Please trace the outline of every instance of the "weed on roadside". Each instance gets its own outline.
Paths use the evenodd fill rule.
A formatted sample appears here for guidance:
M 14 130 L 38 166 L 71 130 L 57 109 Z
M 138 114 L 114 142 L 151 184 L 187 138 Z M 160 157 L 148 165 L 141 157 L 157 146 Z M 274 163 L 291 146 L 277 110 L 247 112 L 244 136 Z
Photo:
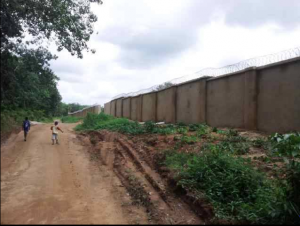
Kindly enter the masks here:
M 186 189 L 204 192 L 206 196 L 214 206 L 216 218 L 247 223 L 261 223 L 265 224 L 270 223 L 283 223 L 288 213 L 283 210 L 286 203 L 286 198 L 287 186 L 280 186 L 277 182 L 267 179 L 264 174 L 255 170 L 249 165 L 248 160 L 234 157 L 230 154 L 223 152 L 213 145 L 214 149 L 209 152 L 205 152 L 201 154 L 179 153 L 170 151 L 166 153 L 165 165 L 176 171 L 176 179 L 179 185 Z

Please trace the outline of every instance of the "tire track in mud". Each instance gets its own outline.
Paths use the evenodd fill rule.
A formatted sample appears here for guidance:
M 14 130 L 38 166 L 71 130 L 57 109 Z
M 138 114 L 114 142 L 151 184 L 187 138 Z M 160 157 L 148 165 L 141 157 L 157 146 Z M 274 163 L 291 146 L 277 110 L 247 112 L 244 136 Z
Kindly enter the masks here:
M 171 191 L 168 190 L 168 185 L 155 170 L 145 154 L 149 150 L 137 149 L 134 144 L 126 139 L 126 137 L 120 134 L 106 131 L 97 132 L 93 131 L 88 133 L 90 139 L 93 144 L 98 157 L 102 163 L 112 169 L 128 192 L 132 198 L 132 202 L 134 205 L 143 206 L 148 214 L 149 223 L 168 224 L 204 224 L 204 221 L 191 209 L 189 205 L 179 198 Z

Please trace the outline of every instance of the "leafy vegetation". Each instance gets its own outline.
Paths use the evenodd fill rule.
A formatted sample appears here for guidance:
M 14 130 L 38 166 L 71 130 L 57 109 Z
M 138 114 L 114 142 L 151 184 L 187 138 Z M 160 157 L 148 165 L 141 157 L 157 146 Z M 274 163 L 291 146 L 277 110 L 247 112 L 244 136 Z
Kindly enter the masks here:
M 197 193 L 204 194 L 214 207 L 216 218 L 247 223 L 259 224 L 284 223 L 291 219 L 292 214 L 289 210 L 287 199 L 290 187 L 288 183 L 268 179 L 263 173 L 256 170 L 251 166 L 249 160 L 235 157 L 233 155 L 218 148 L 219 147 L 214 145 L 212 149 L 208 149 L 200 154 L 182 153 L 175 151 L 167 151 L 165 165 L 177 172 L 176 177 L 178 184 L 187 190 Z
M 82 124 L 79 125 L 74 129 L 79 130 L 94 130 L 107 129 L 112 131 L 116 131 L 128 134 L 136 135 L 144 132 L 144 130 L 141 125 L 135 122 L 132 122 L 127 119 L 121 118 L 114 118 L 113 116 L 107 115 L 102 112 L 101 113 L 97 115 L 97 114 L 88 113 L 86 117 L 84 119 Z
M 95 2 L 102 3 L 102 0 L 86 0 L 88 1 L 78 0 L 55 1 L 49 0 L 41 0 L 37 1 L 33 0 L 1 0 L 1 49 L 9 49 L 17 43 L 22 43 L 26 32 L 30 34 L 31 40 L 24 43 L 29 44 L 33 44 L 40 45 L 43 40 L 54 40 L 59 50 L 66 49 L 73 55 L 77 55 L 78 57 L 82 57 L 82 50 L 90 50 L 86 44 L 94 30 L 92 26 L 97 20 L 96 15 L 92 13 L 90 3 Z
M 292 224 L 296 224 L 300 222 L 300 161 L 299 157 L 300 151 L 300 144 L 299 133 L 281 134 L 276 134 L 266 139 L 260 138 L 250 142 L 246 137 L 241 137 L 235 130 L 201 129 L 206 127 L 202 125 L 195 129 L 196 134 L 200 133 L 197 139 L 201 138 L 203 131 L 214 131 L 223 136 L 220 142 L 214 143 L 209 143 L 205 142 L 201 147 L 200 151 L 196 153 L 189 153 L 175 149 L 182 147 L 175 144 L 173 151 L 167 151 L 165 165 L 176 172 L 176 179 L 179 186 L 196 194 L 200 194 L 199 197 L 206 197 L 214 207 L 215 215 L 216 218 L 235 222 L 257 224 L 282 224 L 287 223 Z M 262 171 L 255 168 L 250 158 L 240 158 L 235 155 L 244 154 L 248 152 L 250 146 L 255 146 L 263 149 L 270 148 L 271 155 L 262 156 L 258 159 L 266 164 L 279 161 L 280 159 L 273 159 L 272 156 L 282 157 L 286 165 L 280 171 L 284 178 L 278 175 L 270 178 Z M 180 142 L 196 138 L 192 136 L 179 138 L 175 135 L 174 140 Z M 204 133 L 207 139 L 209 135 Z M 277 167 L 275 163 L 273 167 Z
M 273 153 L 279 156 L 286 156 L 295 158 L 296 157 L 300 157 L 300 134 L 299 132 L 297 133 L 283 134 L 279 134 L 277 133 L 273 136 L 270 138 L 272 142 L 272 149 Z
M 83 117 L 68 116 L 63 116 L 61 119 L 62 122 L 65 123 L 76 123 L 83 119 Z
M 123 118 L 114 118 L 113 116 L 107 115 L 102 112 L 96 116 L 96 114 L 88 113 L 87 117 L 84 119 L 82 124 L 76 127 L 77 130 L 98 130 L 105 129 L 119 132 L 127 134 L 134 135 L 149 133 L 164 134 L 162 135 L 175 134 L 179 127 L 173 125 L 169 125 L 159 126 L 154 123 L 149 121 L 142 125 L 137 122 L 133 122 L 127 119 Z
M 276 134 L 270 137 L 270 140 L 272 148 L 272 154 L 276 156 L 282 157 L 287 164 L 286 179 L 290 185 L 290 189 L 288 191 L 288 203 L 285 208 L 289 210 L 293 213 L 294 218 L 300 222 L 300 135 L 299 131 L 294 133 L 284 134 L 280 134 L 276 133 Z
M 174 84 L 170 82 L 166 82 L 162 84 L 157 86 L 157 88 L 155 90 L 157 91 L 165 89 L 173 86 Z
M 60 103 L 61 99 L 57 86 L 58 77 L 53 73 L 49 67 L 49 61 L 54 57 L 44 49 L 40 48 L 36 50 L 22 50 L 17 57 L 7 52 L 1 54 L 1 109 L 12 110 L 18 109 L 39 110 L 44 111 L 48 116 L 55 115 Z

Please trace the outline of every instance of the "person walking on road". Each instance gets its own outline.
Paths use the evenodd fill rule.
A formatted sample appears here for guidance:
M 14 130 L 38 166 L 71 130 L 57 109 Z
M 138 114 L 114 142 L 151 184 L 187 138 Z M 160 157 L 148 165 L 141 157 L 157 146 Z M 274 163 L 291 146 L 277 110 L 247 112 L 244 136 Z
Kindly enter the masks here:
M 30 122 L 28 119 L 28 117 L 25 117 L 25 120 L 23 122 L 22 128 L 24 132 L 24 141 L 28 140 L 27 139 L 27 135 L 30 129 L 30 125 L 31 127 Z
M 53 146 L 56 139 L 56 144 L 59 144 L 58 139 L 58 131 L 61 131 L 63 134 L 63 132 L 58 126 L 58 121 L 55 121 L 54 126 L 51 126 L 52 134 L 52 144 Z

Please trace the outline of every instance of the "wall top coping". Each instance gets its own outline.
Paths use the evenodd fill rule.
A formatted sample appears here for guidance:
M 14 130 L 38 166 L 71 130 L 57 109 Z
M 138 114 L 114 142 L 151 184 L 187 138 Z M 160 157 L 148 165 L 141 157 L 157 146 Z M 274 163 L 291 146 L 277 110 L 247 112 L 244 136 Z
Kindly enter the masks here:
M 268 68 L 285 64 L 298 61 L 300 60 L 300 57 L 295 57 L 297 58 L 294 58 L 278 62 L 262 66 L 258 67 L 250 67 L 246 68 L 243 70 L 231 73 L 224 75 L 219 76 L 208 79 L 207 81 L 210 81 L 223 78 L 226 77 L 232 76 L 244 73 L 248 71 L 255 70 L 262 70 Z
M 274 63 L 262 66 L 257 68 L 258 69 L 260 70 L 263 69 L 276 66 L 280 65 L 294 62 L 299 61 L 300 61 L 300 57 L 297 57 L 290 59 Z

